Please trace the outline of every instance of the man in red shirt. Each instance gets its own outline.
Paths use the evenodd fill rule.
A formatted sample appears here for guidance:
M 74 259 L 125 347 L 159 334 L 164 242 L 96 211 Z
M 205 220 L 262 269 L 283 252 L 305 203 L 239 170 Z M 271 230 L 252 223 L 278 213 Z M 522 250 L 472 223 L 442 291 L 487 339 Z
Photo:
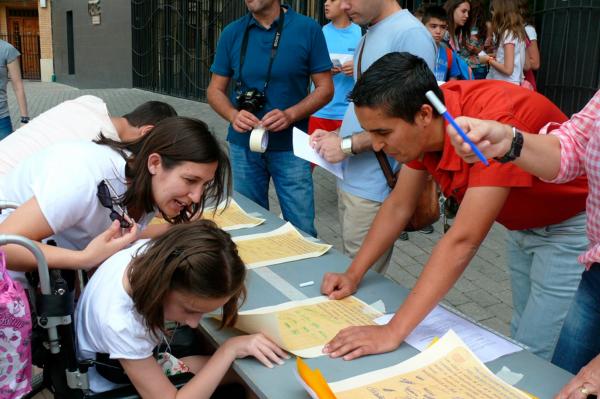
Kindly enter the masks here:
M 326 273 L 320 289 L 332 299 L 340 299 L 354 292 L 369 267 L 395 240 L 410 219 L 429 174 L 435 179 L 444 195 L 460 204 L 452 227 L 435 246 L 414 288 L 387 326 L 351 327 L 341 331 L 324 349 L 332 357 L 342 356 L 347 360 L 368 354 L 394 350 L 443 297 L 460 277 L 495 221 L 508 228 L 507 248 L 513 295 L 513 317 L 511 328 L 513 337 L 528 346 L 531 351 L 547 359 L 551 358 L 560 330 L 583 271 L 576 256 L 587 248 L 585 228 L 585 202 L 587 194 L 587 177 L 582 177 L 561 186 L 545 183 L 511 164 L 491 160 L 488 168 L 483 163 L 467 164 L 456 154 L 445 131 L 446 123 L 426 99 L 425 93 L 430 90 L 444 100 L 450 114 L 496 120 L 515 127 L 517 131 L 536 132 L 548 122 L 564 122 L 567 118 L 555 105 L 539 94 L 509 83 L 490 80 L 448 82 L 440 88 L 424 61 L 408 53 L 392 53 L 381 58 L 365 72 L 350 95 L 363 128 L 370 133 L 374 150 L 382 150 L 403 164 L 395 188 L 380 209 L 357 255 L 345 273 Z

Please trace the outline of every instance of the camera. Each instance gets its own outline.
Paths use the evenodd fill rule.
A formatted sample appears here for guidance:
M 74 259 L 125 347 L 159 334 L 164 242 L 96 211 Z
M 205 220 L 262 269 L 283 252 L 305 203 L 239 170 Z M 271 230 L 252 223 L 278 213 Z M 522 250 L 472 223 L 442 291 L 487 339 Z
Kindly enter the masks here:
M 238 110 L 245 110 L 249 112 L 254 114 L 261 110 L 264 106 L 266 102 L 265 94 L 256 88 L 252 88 L 244 92 L 239 92 L 236 97 L 237 106 Z

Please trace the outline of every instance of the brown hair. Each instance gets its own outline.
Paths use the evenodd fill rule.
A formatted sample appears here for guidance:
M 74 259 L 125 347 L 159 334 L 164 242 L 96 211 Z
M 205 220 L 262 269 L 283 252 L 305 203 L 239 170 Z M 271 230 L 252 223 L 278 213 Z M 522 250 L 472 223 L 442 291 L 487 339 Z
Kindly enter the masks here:
M 126 143 L 118 142 L 107 138 L 101 135 L 96 143 L 109 146 L 123 156 L 126 161 L 125 176 L 127 180 L 127 189 L 121 199 L 122 205 L 134 210 L 148 213 L 154 210 L 155 202 L 152 194 L 151 175 L 147 167 L 148 158 L 152 153 L 160 154 L 163 166 L 167 169 L 171 169 L 184 162 L 207 163 L 217 162 L 217 167 L 213 181 L 207 186 L 199 203 L 192 204 L 191 209 L 184 209 L 178 216 L 171 218 L 163 215 L 167 221 L 173 224 L 187 222 L 196 214 L 203 211 L 206 202 L 217 204 L 228 197 L 231 187 L 231 172 L 229 158 L 206 124 L 199 120 L 186 117 L 170 117 L 161 121 L 147 134 L 132 142 Z
M 231 326 L 236 322 L 238 309 L 246 294 L 244 282 L 246 274 L 246 269 L 229 234 L 218 228 L 214 222 L 205 219 L 174 226 L 158 239 L 151 241 L 136 254 L 129 266 L 128 275 L 131 288 L 131 296 L 136 310 L 143 318 L 146 326 L 153 335 L 160 331 L 165 332 L 163 303 L 169 291 L 177 291 L 202 298 L 215 299 L 231 297 L 223 307 L 223 315 L 220 327 Z
M 519 11 L 524 20 L 525 24 L 526 25 L 530 25 L 534 26 L 535 24 L 534 18 L 530 11 L 529 1 L 527 0 L 519 0 Z
M 498 44 L 501 44 L 507 34 L 512 34 L 520 40 L 524 42 L 526 41 L 525 24 L 524 20 L 519 10 L 519 0 L 492 0 L 493 13 L 492 18 L 492 31 Z
M 462 3 L 467 3 L 471 6 L 471 0 L 447 0 L 443 6 L 447 13 L 448 17 L 447 21 L 448 23 L 448 31 L 451 41 L 455 35 L 458 41 L 459 39 L 461 47 L 465 45 L 466 41 L 470 34 L 471 20 L 472 22 L 470 10 L 469 12 L 469 16 L 464 26 L 457 27 L 454 20 L 454 12 Z

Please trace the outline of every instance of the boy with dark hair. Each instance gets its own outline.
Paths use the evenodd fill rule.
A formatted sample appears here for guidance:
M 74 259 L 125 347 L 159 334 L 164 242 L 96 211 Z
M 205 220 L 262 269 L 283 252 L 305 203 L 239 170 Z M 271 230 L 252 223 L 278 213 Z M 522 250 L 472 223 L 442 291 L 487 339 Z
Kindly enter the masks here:
M 0 176 L 6 175 L 22 160 L 55 143 L 67 140 L 95 140 L 101 132 L 106 138 L 126 142 L 135 140 L 147 133 L 160 121 L 168 117 L 177 116 L 177 113 L 171 105 L 158 101 L 149 101 L 140 105 L 130 112 L 120 117 L 110 115 L 106 104 L 101 98 L 90 95 L 86 95 L 61 103 L 39 115 L 0 142 Z
M 447 23 L 448 17 L 444 8 L 440 6 L 434 5 L 425 8 L 423 12 L 422 22 L 431 34 L 435 42 L 438 49 L 436 59 L 434 74 L 437 81 L 446 82 L 446 81 L 459 79 L 468 80 L 472 79 L 472 74 L 468 66 L 455 51 L 443 44 L 443 38 L 447 30 Z
M 511 159 L 491 160 L 488 167 L 482 163 L 468 164 L 457 155 L 445 131 L 446 123 L 425 97 L 425 92 L 432 91 L 444 102 L 450 114 L 496 120 L 514 127 L 515 137 L 522 131 L 536 132 L 549 122 L 564 122 L 567 118 L 558 108 L 542 95 L 506 82 L 486 80 L 449 82 L 439 87 L 424 60 L 407 53 L 390 53 L 374 63 L 357 83 L 350 97 L 362 126 L 370 134 L 374 150 L 382 150 L 403 164 L 395 188 L 380 209 L 358 253 L 345 274 L 329 273 L 325 275 L 321 290 L 332 299 L 340 299 L 354 292 L 366 272 L 380 255 L 390 247 L 413 215 L 419 197 L 429 175 L 433 176 L 444 195 L 459 204 L 454 224 L 435 246 L 415 286 L 390 323 L 384 326 L 354 327 L 341 331 L 325 348 L 332 357 L 343 356 L 347 360 L 364 355 L 394 350 L 402 342 L 454 285 L 471 261 L 495 221 L 507 227 L 507 248 L 513 297 L 512 337 L 529 347 L 532 352 L 546 359 L 551 358 L 564 320 L 584 269 L 577 261 L 577 255 L 587 249 L 585 205 L 588 189 L 585 175 L 561 186 L 546 183 L 506 161 Z
M 135 127 L 140 127 L 146 125 L 155 125 L 166 117 L 177 116 L 177 113 L 173 107 L 165 102 L 157 101 L 147 101 L 137 107 L 132 111 L 122 116 L 122 118 L 126 119 L 130 126 Z M 121 141 L 127 141 L 125 137 L 121 137 Z

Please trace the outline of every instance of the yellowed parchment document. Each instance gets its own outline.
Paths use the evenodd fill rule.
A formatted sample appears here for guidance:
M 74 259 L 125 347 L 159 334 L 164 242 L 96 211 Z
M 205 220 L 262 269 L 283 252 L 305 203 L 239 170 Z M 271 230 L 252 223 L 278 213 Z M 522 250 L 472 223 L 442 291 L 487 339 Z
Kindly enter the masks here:
M 229 205 L 227 207 L 225 202 L 221 204 L 217 207 L 215 213 L 215 207 L 209 207 L 204 210 L 202 217 L 203 219 L 212 220 L 222 229 L 226 231 L 255 227 L 263 223 L 265 219 L 253 217 L 244 211 L 234 199 L 230 199 Z M 149 224 L 159 224 L 166 223 L 165 219 L 155 218 Z
M 336 301 L 321 296 L 300 301 L 293 301 L 274 306 L 265 307 L 249 311 L 240 312 L 235 327 L 247 333 L 253 333 L 262 332 L 284 349 L 298 356 L 309 358 L 321 356 L 323 346 L 328 342 L 342 329 L 350 326 L 375 325 L 374 320 L 382 314 L 357 298 L 352 296 Z
M 297 260 L 321 256 L 331 248 L 331 245 L 312 242 L 303 237 L 290 223 L 289 222 L 277 229 L 267 233 L 262 233 L 243 236 L 233 237 L 233 241 L 237 244 L 239 255 L 249 269 L 282 263 Z
M 329 384 L 337 399 L 387 399 L 406 398 L 417 399 L 421 398 L 438 399 L 530 399 L 525 394 L 496 377 L 471 351 L 453 331 L 449 330 L 439 341 L 419 354 L 397 365 Z

